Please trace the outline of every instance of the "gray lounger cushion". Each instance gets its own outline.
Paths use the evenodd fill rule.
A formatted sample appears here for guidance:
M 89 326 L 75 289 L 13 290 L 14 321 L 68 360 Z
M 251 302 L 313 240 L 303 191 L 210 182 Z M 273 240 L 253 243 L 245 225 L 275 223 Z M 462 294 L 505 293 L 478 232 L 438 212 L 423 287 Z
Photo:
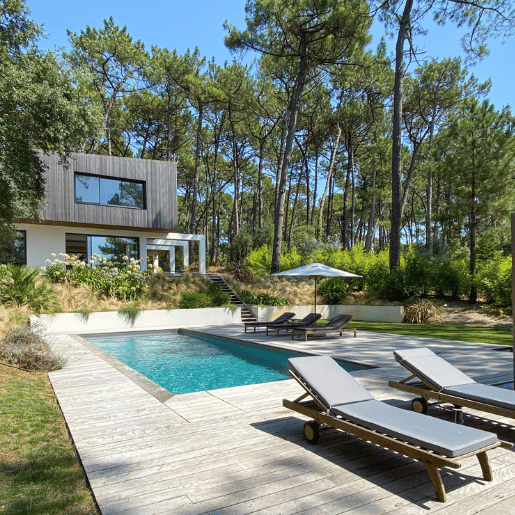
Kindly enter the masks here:
M 337 331 L 343 328 L 343 326 L 349 322 L 352 318 L 352 315 L 341 314 L 336 316 L 326 324 L 323 326 L 317 326 L 306 328 L 306 331 L 312 332 L 317 331 L 315 332 L 333 331 Z M 299 329 L 302 330 L 302 328 Z
M 458 457 L 468 453 L 476 451 L 497 442 L 497 435 L 473 428 L 456 424 L 392 406 L 375 400 L 361 402 L 333 407 L 330 413 L 340 415 L 346 419 L 364 426 L 422 447 L 445 455 L 449 457 Z
M 289 365 L 316 394 L 333 415 L 339 415 L 348 420 L 425 448 L 452 457 L 460 456 L 497 442 L 497 435 L 472 428 L 455 424 L 391 406 L 378 401 L 330 356 L 314 356 L 288 359 Z
M 321 318 L 321 314 L 315 313 L 310 313 L 302 319 L 296 322 L 288 322 L 288 324 L 282 323 L 276 323 L 272 322 L 267 326 L 272 329 L 279 328 L 285 328 L 287 329 L 299 327 L 307 327 L 311 325 L 309 324 L 314 324 L 317 320 Z
M 515 391 L 493 386 L 485 385 L 478 383 L 461 385 L 443 389 L 444 393 L 457 396 L 462 398 L 480 402 L 491 405 L 511 409 L 515 409 Z
M 278 324 L 287 322 L 289 320 L 295 316 L 295 313 L 289 312 L 285 312 L 277 317 L 275 320 L 271 321 L 262 321 L 244 322 L 245 326 L 251 326 L 249 327 L 258 326 L 266 326 L 272 324 Z
M 423 378 L 431 384 L 436 390 L 440 391 L 448 387 L 467 384 L 475 383 L 475 381 L 445 360 L 436 355 L 429 348 L 418 348 L 414 349 L 394 350 L 394 356 L 398 359 L 401 364 L 421 378 Z
M 330 356 L 315 356 L 311 357 L 290 358 L 288 362 L 293 371 L 304 380 L 320 399 L 327 408 L 337 405 L 375 399 L 363 386 L 362 386 Z

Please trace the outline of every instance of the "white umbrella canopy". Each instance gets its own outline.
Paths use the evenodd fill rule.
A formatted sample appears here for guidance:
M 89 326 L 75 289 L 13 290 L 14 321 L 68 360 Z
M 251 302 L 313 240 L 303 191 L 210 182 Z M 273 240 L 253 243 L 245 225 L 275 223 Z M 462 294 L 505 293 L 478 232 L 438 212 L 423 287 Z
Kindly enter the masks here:
M 271 274 L 275 276 L 284 276 L 288 277 L 299 276 L 310 277 L 314 278 L 315 284 L 315 300 L 314 305 L 316 313 L 316 299 L 317 283 L 320 277 L 345 277 L 350 278 L 361 277 L 361 276 L 342 270 L 331 267 L 317 262 L 315 262 L 310 264 L 285 271 Z

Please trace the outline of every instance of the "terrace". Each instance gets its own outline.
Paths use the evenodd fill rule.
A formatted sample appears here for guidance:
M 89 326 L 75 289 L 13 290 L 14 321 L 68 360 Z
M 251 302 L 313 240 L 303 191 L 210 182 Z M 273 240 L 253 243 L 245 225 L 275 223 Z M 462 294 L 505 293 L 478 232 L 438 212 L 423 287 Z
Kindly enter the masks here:
M 50 373 L 50 378 L 102 515 L 171 513 L 183 515 L 209 513 L 372 513 L 413 514 L 434 511 L 441 513 L 507 513 L 514 509 L 515 454 L 511 451 L 499 448 L 489 453 L 494 479 L 491 483 L 483 481 L 477 458 L 466 458 L 458 471 L 441 470 L 448 500 L 445 504 L 437 502 L 423 464 L 337 431 L 326 432 L 316 446 L 307 445 L 302 434 L 303 419 L 282 406 L 282 398 L 292 399 L 302 393 L 296 382 L 292 380 L 172 396 L 164 390 L 113 360 L 75 336 L 55 335 L 55 349 L 69 359 L 65 369 Z M 405 370 L 394 361 L 392 350 L 415 346 L 428 346 L 472 376 L 493 384 L 512 379 L 512 354 L 490 345 L 362 332 L 354 339 L 350 333 L 340 338 L 314 339 L 308 342 L 292 341 L 289 336 L 264 336 L 265 332 L 243 333 L 241 323 L 221 326 L 194 327 L 198 332 L 319 354 L 324 354 L 379 367 L 352 374 L 380 400 L 408 409 L 411 397 L 387 387 L 388 380 L 405 378 Z M 497 433 L 502 439 L 515 442 L 514 421 L 466 409 L 466 424 Z M 454 421 L 454 411 L 443 409 L 431 409 L 429 415 Z

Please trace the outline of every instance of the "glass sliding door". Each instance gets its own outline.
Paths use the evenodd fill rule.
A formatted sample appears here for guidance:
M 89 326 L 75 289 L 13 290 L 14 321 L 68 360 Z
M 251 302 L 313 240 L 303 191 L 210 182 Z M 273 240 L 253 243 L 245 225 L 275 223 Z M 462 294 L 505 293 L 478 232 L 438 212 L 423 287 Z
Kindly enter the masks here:
M 66 254 L 76 254 L 80 259 L 85 259 L 88 263 L 94 254 L 99 255 L 101 259 L 106 259 L 115 263 L 126 264 L 129 258 L 139 259 L 139 238 L 135 237 L 109 236 L 102 236 L 66 233 Z M 96 264 L 100 264 L 98 260 Z

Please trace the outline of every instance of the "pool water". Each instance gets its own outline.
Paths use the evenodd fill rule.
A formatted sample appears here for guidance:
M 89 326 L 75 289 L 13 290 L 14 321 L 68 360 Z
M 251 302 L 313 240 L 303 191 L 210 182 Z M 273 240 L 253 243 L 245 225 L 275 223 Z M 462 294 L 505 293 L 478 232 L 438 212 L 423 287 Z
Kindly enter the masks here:
M 262 346 L 251 346 L 200 336 L 195 336 L 173 332 L 145 333 L 87 336 L 88 340 L 99 348 L 140 373 L 167 390 L 175 394 L 181 394 L 237 386 L 270 382 L 289 378 L 287 360 L 291 357 L 305 356 L 305 354 L 266 348 Z M 352 370 L 358 368 L 349 364 Z

